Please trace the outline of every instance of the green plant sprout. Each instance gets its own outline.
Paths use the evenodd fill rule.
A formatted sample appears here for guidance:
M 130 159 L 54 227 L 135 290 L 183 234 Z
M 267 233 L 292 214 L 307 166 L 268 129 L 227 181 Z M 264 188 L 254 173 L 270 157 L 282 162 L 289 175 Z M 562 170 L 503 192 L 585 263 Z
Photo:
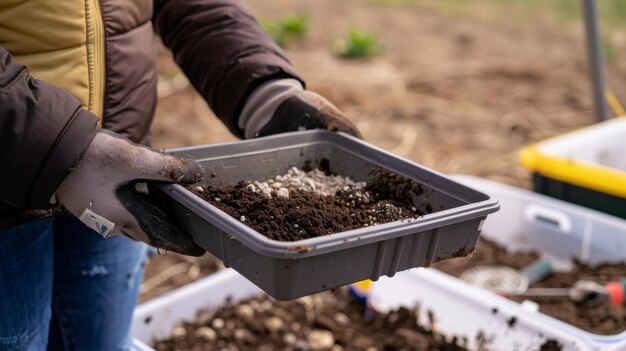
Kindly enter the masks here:
M 260 23 L 263 28 L 278 45 L 285 48 L 291 40 L 295 38 L 301 38 L 305 36 L 308 30 L 309 20 L 308 22 L 308 15 L 293 13 L 273 21 L 264 20 L 260 20 Z
M 377 56 L 382 53 L 382 47 L 379 43 L 377 35 L 372 31 L 367 31 L 356 29 L 350 29 L 345 37 L 336 38 L 333 42 L 332 47 L 333 52 L 340 57 L 365 59 Z

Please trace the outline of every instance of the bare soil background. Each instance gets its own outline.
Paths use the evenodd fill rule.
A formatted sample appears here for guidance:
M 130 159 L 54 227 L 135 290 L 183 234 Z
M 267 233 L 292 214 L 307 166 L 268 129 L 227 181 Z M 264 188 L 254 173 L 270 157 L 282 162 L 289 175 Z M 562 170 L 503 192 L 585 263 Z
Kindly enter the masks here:
M 305 13 L 309 19 L 309 31 L 303 39 L 291 42 L 286 51 L 310 89 L 324 95 L 344 111 L 358 126 L 368 142 L 442 172 L 471 174 L 522 187 L 529 187 L 529 173 L 518 164 L 517 151 L 523 146 L 594 123 L 593 107 L 588 76 L 583 30 L 580 22 L 564 25 L 547 15 L 520 18 L 511 13 L 503 13 L 495 20 L 466 16 L 450 16 L 436 10 L 407 6 L 392 6 L 383 2 L 351 0 L 333 1 L 254 0 L 247 2 L 259 18 L 274 19 L 295 12 Z M 159 52 L 160 96 L 153 128 L 153 143 L 158 149 L 236 140 L 211 112 L 204 101 L 186 82 L 175 66 L 168 51 L 162 48 Z M 366 61 L 354 61 L 335 58 L 330 49 L 332 40 L 354 27 L 376 31 L 385 50 L 382 56 Z M 626 66 L 618 61 L 623 47 L 616 45 L 616 57 L 609 69 L 611 86 L 619 98 L 625 93 Z M 198 277 L 182 271 L 147 290 L 142 299 L 175 288 Z M 148 266 L 147 279 L 175 264 L 190 260 L 171 255 L 153 258 Z M 214 264 L 202 264 L 201 275 L 219 268 Z M 624 42 L 618 33 L 613 33 L 616 43 Z M 208 255 L 199 260 L 212 260 Z

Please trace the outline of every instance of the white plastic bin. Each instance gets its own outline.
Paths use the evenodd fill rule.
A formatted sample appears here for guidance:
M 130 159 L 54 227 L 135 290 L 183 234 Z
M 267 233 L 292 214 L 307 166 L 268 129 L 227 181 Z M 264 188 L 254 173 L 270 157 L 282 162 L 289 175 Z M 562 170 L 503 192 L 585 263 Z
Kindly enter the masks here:
M 480 331 L 485 332 L 491 347 L 497 350 L 536 350 L 546 339 L 557 339 L 565 350 L 626 350 L 626 332 L 613 336 L 603 336 L 590 333 L 546 315 L 524 308 L 519 304 L 440 272 L 433 269 L 416 269 L 396 276 L 392 279 L 382 279 L 372 286 L 370 302 L 376 307 L 384 310 L 401 306 L 411 307 L 419 304 L 423 313 L 431 309 L 436 317 L 438 329 L 448 334 L 466 336 L 473 348 L 477 347 L 476 336 Z M 569 270 L 572 257 L 591 264 L 626 261 L 626 221 L 598 212 L 528 191 L 473 177 L 455 176 L 456 180 L 469 186 L 481 190 L 500 201 L 501 211 L 487 218 L 482 229 L 482 236 L 513 251 L 522 250 L 538 251 L 542 257 L 548 259 L 560 270 Z M 516 319 L 513 327 L 509 327 L 508 323 L 514 315 Z
M 156 339 L 166 338 L 170 336 L 174 327 L 185 321 L 193 321 L 199 311 L 209 309 L 219 309 L 228 301 L 235 303 L 253 297 L 262 293 L 260 289 L 232 269 L 226 269 L 215 273 L 156 298 L 143 303 L 135 309 L 131 329 L 131 336 L 136 340 L 135 345 L 136 350 L 146 350 L 146 345 L 140 344 L 149 344 Z

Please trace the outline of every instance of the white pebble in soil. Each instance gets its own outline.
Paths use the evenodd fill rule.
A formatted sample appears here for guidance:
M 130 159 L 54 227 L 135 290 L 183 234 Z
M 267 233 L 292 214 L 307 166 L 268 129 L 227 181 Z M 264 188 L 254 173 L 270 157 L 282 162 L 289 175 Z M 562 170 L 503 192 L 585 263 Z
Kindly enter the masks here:
M 297 339 L 295 335 L 291 333 L 286 333 L 283 337 L 283 342 L 288 345 L 292 345 L 296 343 Z
M 333 335 L 330 331 L 324 330 L 312 330 L 307 336 L 307 340 L 311 349 L 314 350 L 326 350 L 330 348 L 335 344 L 335 340 Z
M 253 319 L 254 315 L 254 311 L 253 308 L 248 305 L 244 304 L 237 307 L 236 312 L 238 316 L 245 320 L 249 320 Z
M 181 338 L 186 336 L 187 334 L 187 332 L 185 328 L 181 326 L 179 326 L 175 328 L 174 329 L 172 332 L 172 336 L 175 338 Z
M 282 329 L 284 325 L 284 323 L 280 318 L 276 317 L 270 317 L 264 321 L 265 327 L 271 332 L 276 332 Z
M 211 324 L 213 328 L 217 329 L 221 329 L 224 328 L 225 324 L 224 320 L 219 318 L 217 318 L 213 320 Z
M 271 179 L 261 182 L 256 181 L 246 186 L 249 191 L 266 195 L 271 198 L 274 196 L 279 197 L 289 197 L 289 191 L 304 191 L 313 192 L 319 195 L 326 196 L 330 196 L 335 195 L 339 190 L 362 189 L 366 186 L 366 182 L 356 182 L 349 177 L 345 177 L 337 175 L 327 175 L 318 169 L 306 172 L 295 167 L 291 167 L 286 174 L 278 175 Z
M 212 328 L 206 327 L 200 327 L 195 331 L 195 335 L 200 338 L 204 339 L 208 341 L 212 341 L 216 339 L 217 337 L 217 333 Z
M 341 312 L 339 312 L 335 314 L 334 319 L 338 324 L 342 325 L 346 325 L 350 323 L 350 321 L 349 317 L 345 314 Z

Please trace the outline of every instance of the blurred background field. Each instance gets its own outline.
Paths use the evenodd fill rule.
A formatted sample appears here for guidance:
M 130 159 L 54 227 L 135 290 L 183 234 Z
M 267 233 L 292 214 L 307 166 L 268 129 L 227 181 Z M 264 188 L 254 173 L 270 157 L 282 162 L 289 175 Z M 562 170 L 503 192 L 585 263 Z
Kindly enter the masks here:
M 579 0 L 302 0 L 255 0 L 247 2 L 265 27 L 285 48 L 288 55 L 311 89 L 329 98 L 357 123 L 367 141 L 444 173 L 467 173 L 522 187 L 530 187 L 529 173 L 518 165 L 517 152 L 522 146 L 594 123 L 593 109 Z M 159 50 L 160 97 L 153 129 L 153 140 L 156 147 L 165 148 L 236 140 L 212 114 L 201 97 L 197 95 L 177 69 L 166 49 Z M 626 101 L 626 0 L 599 0 L 610 87 L 621 101 Z M 147 284 L 146 294 L 161 293 L 218 267 L 204 262 L 199 272 L 181 267 Z M 148 281 L 165 268 L 185 261 L 171 254 L 168 259 L 160 257 L 149 264 Z M 190 267 L 199 262 L 186 260 Z

